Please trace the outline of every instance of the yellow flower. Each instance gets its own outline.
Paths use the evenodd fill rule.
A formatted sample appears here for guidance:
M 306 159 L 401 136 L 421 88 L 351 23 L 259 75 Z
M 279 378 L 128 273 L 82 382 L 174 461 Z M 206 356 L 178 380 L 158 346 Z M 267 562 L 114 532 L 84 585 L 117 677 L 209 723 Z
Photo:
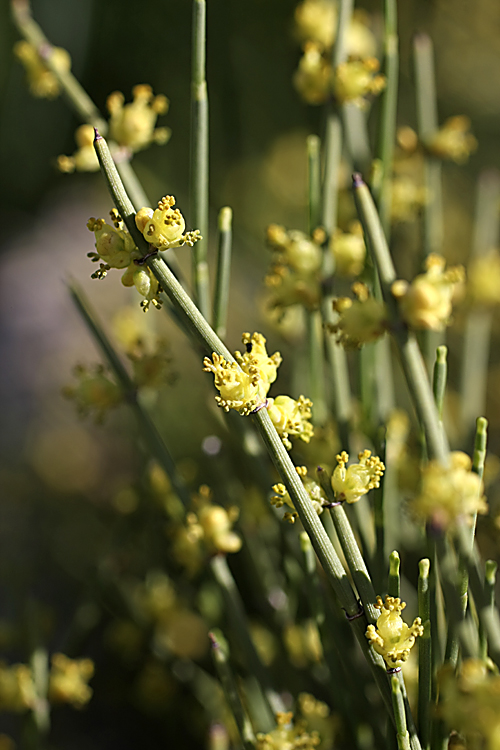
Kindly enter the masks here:
M 384 303 L 369 295 L 367 288 L 363 283 L 357 281 L 352 288 L 359 299 L 353 301 L 349 298 L 337 298 L 333 300 L 333 310 L 339 314 L 338 322 L 330 326 L 330 330 L 337 335 L 337 341 L 346 348 L 360 348 L 363 344 L 378 340 L 387 330 L 387 311 Z
M 313 402 L 301 395 L 297 401 L 286 395 L 281 395 L 273 399 L 268 399 L 268 413 L 278 433 L 281 437 L 286 448 L 291 450 L 292 446 L 288 436 L 295 436 L 308 443 L 313 435 L 314 429 L 310 421 L 312 415 L 311 408 Z
M 331 484 L 337 500 L 352 503 L 357 501 L 372 489 L 379 487 L 385 467 L 381 460 L 376 456 L 372 456 L 368 449 L 358 454 L 359 463 L 346 466 L 350 456 L 344 451 L 336 456 L 338 464 L 332 475 Z
M 282 225 L 269 225 L 267 232 L 267 240 L 273 251 L 274 255 L 270 273 L 265 277 L 265 284 L 272 292 L 272 296 L 269 302 L 269 306 L 275 308 L 281 308 L 300 303 L 310 309 L 314 309 L 318 306 L 320 297 L 320 284 L 319 273 L 322 261 L 322 253 L 320 245 L 302 232 L 294 230 L 287 231 Z
M 262 334 L 255 332 L 251 337 L 249 333 L 243 333 L 242 338 L 242 343 L 246 346 L 246 351 L 243 355 L 238 351 L 235 352 L 235 357 L 239 365 L 243 371 L 250 375 L 256 369 L 262 381 L 262 389 L 266 395 L 271 384 L 276 380 L 277 374 L 277 370 L 281 363 L 282 359 L 280 353 L 276 352 L 269 357 L 266 347 L 266 339 Z
M 382 656 L 389 668 L 396 668 L 407 660 L 417 637 L 423 635 L 423 628 L 420 618 L 416 618 L 410 627 L 401 619 L 401 611 L 406 607 L 406 603 L 397 598 L 386 596 L 385 603 L 379 595 L 375 607 L 382 611 L 377 620 L 376 628 L 372 623 L 367 627 L 366 637 L 376 652 Z
M 158 202 L 158 208 L 154 210 L 147 207 L 141 208 L 135 216 L 136 225 L 149 244 L 161 250 L 183 246 L 187 244 L 191 246 L 202 237 L 197 230 L 184 234 L 185 226 L 185 220 L 179 209 L 174 209 L 175 201 L 174 196 L 166 196 Z
M 30 91 L 33 96 L 40 98 L 54 99 L 60 94 L 60 85 L 55 75 L 48 67 L 33 45 L 23 40 L 16 43 L 14 47 L 14 54 L 18 58 L 25 68 Z M 56 47 L 50 47 L 48 50 L 51 62 L 57 70 L 63 73 L 69 71 L 71 67 L 71 59 L 69 53 L 64 49 Z
M 328 501 L 320 485 L 314 480 L 307 476 L 307 468 L 304 466 L 297 466 L 296 469 L 303 482 L 304 487 L 310 498 L 314 509 L 318 515 L 320 515 Z M 294 512 L 285 514 L 284 519 L 294 523 L 298 516 L 291 498 L 284 484 L 279 483 L 272 486 L 272 490 L 277 494 L 270 499 L 271 504 L 280 509 L 285 504 L 289 506 Z
M 94 147 L 94 129 L 90 124 L 85 124 L 76 129 L 75 138 L 78 148 L 71 157 L 62 155 L 58 157 L 57 164 L 60 171 L 66 173 L 71 173 L 75 171 L 82 172 L 87 172 L 98 171 L 100 167 L 99 162 Z
M 110 137 L 120 145 L 135 152 L 145 148 L 153 142 L 164 144 L 168 140 L 170 133 L 167 128 L 154 129 L 158 115 L 166 113 L 168 109 L 168 100 L 164 95 L 153 96 L 152 87 L 143 83 L 134 87 L 132 91 L 133 99 L 131 103 L 124 105 L 124 95 L 120 92 L 114 92 L 107 98 L 107 108 L 110 113 L 109 130 Z
M 52 664 L 49 677 L 48 697 L 52 703 L 69 703 L 76 708 L 82 708 L 90 699 L 92 695 L 92 690 L 87 683 L 94 673 L 94 663 L 89 659 L 72 660 L 60 652 L 52 656 Z
M 445 271 L 446 260 L 441 256 L 436 254 L 430 254 L 426 260 L 426 272 L 417 276 L 410 284 L 402 280 L 395 281 L 391 289 L 394 296 L 398 299 L 401 312 L 404 319 L 409 326 L 419 329 L 441 331 L 451 323 L 452 303 L 460 294 L 464 286 L 465 272 L 463 266 L 452 266 Z
M 304 46 L 303 55 L 300 59 L 298 67 L 293 76 L 293 85 L 303 100 L 307 103 L 313 105 L 318 105 L 324 103 L 328 98 L 330 90 L 331 74 L 331 66 L 322 53 L 322 49 L 320 45 L 313 41 L 308 41 Z
M 203 532 L 203 540 L 207 548 L 210 553 L 218 552 L 229 553 L 234 553 L 240 551 L 242 544 L 242 540 L 232 529 L 233 524 L 237 520 L 239 513 L 237 508 L 233 507 L 228 510 L 219 505 L 208 504 L 203 506 L 197 514 L 199 523 Z
M 477 147 L 477 140 L 469 131 L 471 122 L 467 116 L 459 115 L 447 119 L 444 124 L 425 144 L 430 153 L 439 158 L 446 159 L 459 163 L 463 163 L 467 160 L 471 153 L 475 151 Z
M 128 232 L 116 209 L 112 209 L 111 214 L 114 226 L 108 225 L 104 219 L 90 218 L 87 224 L 87 228 L 94 232 L 96 241 L 95 245 L 97 253 L 89 253 L 88 255 L 94 263 L 102 259 L 105 265 L 96 273 L 92 277 L 102 278 L 106 275 L 106 271 L 112 268 L 122 269 L 126 268 L 131 264 L 133 257 L 139 256 L 132 238 Z
M 418 184 L 413 176 L 403 175 L 395 175 L 391 181 L 391 219 L 394 223 L 401 222 L 410 222 L 417 219 L 423 206 L 427 203 L 427 190 Z
M 64 387 L 62 392 L 64 396 L 75 401 L 78 412 L 84 417 L 93 411 L 96 423 L 102 422 L 106 413 L 123 401 L 123 392 L 119 385 L 110 379 L 106 374 L 103 366 L 99 365 L 92 369 L 88 369 L 83 366 L 75 367 L 74 372 L 77 379 L 77 385 Z
M 271 247 L 277 255 L 280 262 L 289 266 L 298 273 L 305 275 L 319 271 L 321 267 L 322 257 L 322 252 L 320 246 L 313 240 L 301 231 L 295 230 L 286 230 L 283 226 L 272 224 L 267 228 L 267 239 Z
M 0 662 L 0 710 L 17 712 L 21 712 L 31 708 L 35 705 L 37 698 L 31 669 L 26 664 L 15 664 L 8 667 L 4 662 Z
M 335 4 L 329 0 L 304 0 L 295 8 L 295 21 L 297 36 L 302 40 L 312 40 L 321 44 L 323 48 L 330 48 L 335 40 L 337 21 L 337 9 Z
M 446 528 L 460 516 L 470 516 L 475 513 L 487 513 L 487 506 L 483 491 L 483 482 L 477 474 L 471 471 L 471 459 L 464 453 L 458 451 L 451 453 L 449 466 L 444 466 L 437 461 L 430 461 L 423 470 L 421 483 L 420 494 L 412 501 L 412 507 L 416 515 L 431 521 L 441 528 Z
M 314 731 L 309 734 L 305 730 L 303 725 L 299 722 L 292 726 L 293 712 L 276 713 L 276 728 L 270 732 L 266 734 L 261 733 L 257 734 L 257 742 L 256 746 L 257 750 L 314 750 L 320 743 L 320 738 L 317 732 Z
M 352 59 L 338 65 L 333 74 L 333 92 L 336 99 L 340 104 L 349 102 L 361 107 L 366 105 L 365 97 L 378 94 L 385 88 L 386 82 L 385 75 L 375 75 L 378 71 L 380 66 L 379 62 L 374 56 L 360 60 Z
M 226 411 L 234 409 L 242 415 L 247 415 L 257 407 L 264 403 L 266 392 L 266 384 L 261 378 L 258 368 L 254 365 L 249 365 L 247 373 L 235 362 L 229 362 L 216 353 L 212 353 L 212 361 L 206 356 L 203 362 L 205 372 L 212 372 L 214 376 L 214 383 L 220 394 L 216 399 L 217 404 Z
M 354 220 L 349 227 L 350 231 L 345 233 L 338 229 L 331 235 L 329 246 L 332 253 L 335 259 L 335 272 L 341 276 L 356 276 L 360 274 L 363 269 L 366 251 L 362 228 L 360 222 Z
M 146 313 L 151 303 L 157 308 L 161 307 L 162 301 L 159 296 L 162 290 L 156 278 L 149 267 L 138 267 L 133 261 L 120 280 L 124 286 L 129 287 L 134 286 L 143 298 L 141 306 Z

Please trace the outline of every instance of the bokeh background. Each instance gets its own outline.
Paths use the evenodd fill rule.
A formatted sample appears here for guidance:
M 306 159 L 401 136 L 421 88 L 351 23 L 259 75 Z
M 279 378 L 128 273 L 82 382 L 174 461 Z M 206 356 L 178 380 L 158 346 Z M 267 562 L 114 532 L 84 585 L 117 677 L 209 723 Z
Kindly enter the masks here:
M 132 417 L 123 409 L 109 416 L 104 426 L 78 420 L 73 405 L 60 396 L 75 363 L 98 361 L 98 355 L 68 296 L 67 280 L 74 277 L 93 301 L 109 331 L 122 305 L 137 304 L 136 296 L 111 275 L 103 282 L 92 281 L 87 252 L 93 249 L 93 237 L 85 227 L 89 216 L 106 216 L 111 205 L 99 174 L 62 175 L 55 169 L 56 156 L 74 152 L 74 130 L 79 123 L 62 100 L 33 100 L 24 84 L 24 73 L 10 51 L 18 38 L 5 1 L 0 8 L 0 160 L 1 164 L 0 235 L 0 411 L 2 427 L 0 439 L 0 640 L 10 661 L 24 661 L 33 605 L 52 651 L 71 641 L 76 613 L 94 623 L 79 648 L 105 665 L 93 682 L 96 698 L 83 713 L 63 709 L 54 717 L 54 746 L 68 748 L 160 747 L 171 741 L 195 748 L 202 733 L 202 719 L 187 733 L 193 699 L 186 696 L 184 713 L 155 713 L 130 686 L 138 675 L 124 667 L 102 646 L 110 613 L 95 609 L 96 570 L 144 569 L 147 522 L 130 539 L 120 537 L 120 517 L 134 510 L 115 499 L 135 480 L 143 461 L 137 448 Z M 271 222 L 306 230 L 306 135 L 322 131 L 322 109 L 302 104 L 290 82 L 301 52 L 293 34 L 294 0 L 208 0 L 208 77 L 210 108 L 210 160 L 211 260 L 215 255 L 215 227 L 218 208 L 229 204 L 234 210 L 234 262 L 227 343 L 235 349 L 242 330 L 259 330 L 262 280 L 268 263 L 264 229 Z M 170 99 L 170 110 L 160 121 L 173 131 L 169 144 L 136 154 L 133 164 L 153 204 L 164 194 L 174 194 L 188 222 L 191 3 L 186 0 L 101 1 L 33 0 L 33 14 L 53 44 L 69 49 L 75 74 L 103 112 L 108 93 L 120 89 L 128 99 L 133 85 L 147 82 Z M 480 147 L 465 166 L 446 165 L 444 172 L 446 228 L 444 253 L 451 262 L 465 262 L 470 249 L 475 185 L 478 174 L 486 167 L 500 168 L 500 4 L 494 0 L 476 0 L 473 7 L 465 0 L 406 0 L 400 4 L 400 124 L 416 125 L 410 39 L 418 29 L 429 32 L 435 43 L 440 122 L 454 114 L 468 114 Z M 222 433 L 218 417 L 208 405 L 214 398 L 199 361 L 165 313 L 149 311 L 148 324 L 170 340 L 173 371 L 180 375 L 154 407 L 163 433 L 176 435 L 170 449 L 194 487 L 218 472 L 203 446 L 205 437 Z M 492 452 L 500 452 L 499 328 L 495 320 L 488 405 Z M 457 387 L 460 329 L 452 337 L 450 388 Z M 0 730 L 15 736 L 20 731 L 17 719 L 0 715 Z M 373 16 L 374 28 L 380 27 L 380 2 L 362 3 Z M 232 460 L 229 448 L 216 460 Z M 271 351 L 278 346 L 269 334 Z M 179 250 L 180 264 L 189 265 Z

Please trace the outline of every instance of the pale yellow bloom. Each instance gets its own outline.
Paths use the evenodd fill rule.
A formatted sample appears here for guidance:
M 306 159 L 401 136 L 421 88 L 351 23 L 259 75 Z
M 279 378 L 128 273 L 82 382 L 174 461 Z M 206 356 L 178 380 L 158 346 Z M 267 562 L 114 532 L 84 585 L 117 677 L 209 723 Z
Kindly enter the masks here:
M 460 115 L 448 118 L 441 127 L 425 144 L 428 150 L 435 156 L 442 159 L 447 159 L 459 163 L 463 163 L 467 160 L 471 153 L 475 151 L 477 147 L 477 140 L 469 131 L 471 123 L 468 117 Z
M 385 76 L 377 75 L 380 65 L 376 58 L 371 57 L 360 60 L 353 59 L 338 65 L 333 74 L 333 92 L 336 99 L 340 104 L 349 102 L 361 107 L 365 106 L 365 98 L 371 95 L 377 95 L 385 88 L 386 82 Z
M 318 515 L 320 515 L 328 501 L 322 488 L 316 481 L 307 476 L 307 468 L 304 466 L 297 466 L 296 469 L 303 482 L 304 487 L 310 498 L 314 509 Z M 270 501 L 275 507 L 280 508 L 285 504 L 289 506 L 293 511 L 293 513 L 285 513 L 284 519 L 293 523 L 298 517 L 294 504 L 284 484 L 277 482 L 272 488 L 276 495 L 271 497 Z
M 500 304 L 500 254 L 498 250 L 493 249 L 484 256 L 472 258 L 467 270 L 467 295 L 472 305 L 488 307 L 492 307 Z
M 235 357 L 239 365 L 243 371 L 250 375 L 256 369 L 262 381 L 262 391 L 266 395 L 271 384 L 276 380 L 277 374 L 277 370 L 281 363 L 282 359 L 280 353 L 276 352 L 269 357 L 266 347 L 266 339 L 262 334 L 255 332 L 251 337 L 249 333 L 243 333 L 242 338 L 242 343 L 246 346 L 246 351 L 243 355 L 238 351 L 235 352 Z
M 80 415 L 85 416 L 92 413 L 97 423 L 102 422 L 108 411 L 123 402 L 123 391 L 117 383 L 110 379 L 101 364 L 91 369 L 81 366 L 74 367 L 74 373 L 77 379 L 77 384 L 70 386 L 65 386 L 62 392 L 64 396 L 74 401 Z
M 359 463 L 346 466 L 350 456 L 344 451 L 337 455 L 336 459 L 338 464 L 332 475 L 331 484 L 337 500 L 352 503 L 357 501 L 372 489 L 379 487 L 385 467 L 381 460 L 376 456 L 372 456 L 368 449 L 358 454 Z
M 423 468 L 420 493 L 412 502 L 412 508 L 415 514 L 432 522 L 442 528 L 446 528 L 454 521 L 461 516 L 468 517 L 475 513 L 486 513 L 488 508 L 483 493 L 483 482 L 477 474 L 471 471 L 472 463 L 470 458 L 463 452 L 457 451 L 451 453 L 449 466 L 445 466 L 434 460 L 430 462 Z
M 419 329 L 441 331 L 451 322 L 452 304 L 464 288 L 465 272 L 463 266 L 452 266 L 445 271 L 446 260 L 441 256 L 436 254 L 430 254 L 426 260 L 426 272 L 417 276 L 410 284 L 401 280 L 396 281 L 392 286 L 392 293 L 398 299 L 401 312 L 404 319 L 409 326 Z
M 407 660 L 417 637 L 423 635 L 423 628 L 420 618 L 416 618 L 410 627 L 401 619 L 401 611 L 406 607 L 406 603 L 397 598 L 386 596 L 385 603 L 379 595 L 375 607 L 381 610 L 376 626 L 369 624 L 365 635 L 375 651 L 382 656 L 389 668 L 396 668 Z
M 258 406 L 264 403 L 266 390 L 266 384 L 262 381 L 258 368 L 254 365 L 248 366 L 248 372 L 244 372 L 236 362 L 229 362 L 216 353 L 212 353 L 212 361 L 206 356 L 203 362 L 205 372 L 212 372 L 214 376 L 214 383 L 220 394 L 216 399 L 217 404 L 226 411 L 233 409 L 246 416 Z
M 275 729 L 266 734 L 261 733 L 257 734 L 257 742 L 256 746 L 257 750 L 314 750 L 320 743 L 320 738 L 317 732 L 306 733 L 302 724 L 292 725 L 293 715 L 292 711 L 285 713 L 276 713 L 276 720 L 277 724 Z
M 363 269 L 366 253 L 366 248 L 363 235 L 363 231 L 360 222 L 356 221 L 351 223 L 349 228 L 350 232 L 343 232 L 338 228 L 331 236 L 329 245 L 332 253 L 335 259 L 335 270 L 338 275 L 351 277 L 359 275 Z
M 286 448 L 291 449 L 292 445 L 288 436 L 295 436 L 308 444 L 314 432 L 314 428 L 310 421 L 312 415 L 311 408 L 313 402 L 301 395 L 297 401 L 286 395 L 281 395 L 273 399 L 268 399 L 268 413 L 278 433 L 281 437 Z
M 49 677 L 48 697 L 52 703 L 69 703 L 76 708 L 82 708 L 90 699 L 92 695 L 92 690 L 87 683 L 94 673 L 94 663 L 89 659 L 72 660 L 60 652 L 52 656 L 52 664 Z
M 299 61 L 299 65 L 292 78 L 293 84 L 298 93 L 305 102 L 312 105 L 318 105 L 324 103 L 328 98 L 330 92 L 331 76 L 332 70 L 331 66 L 322 53 L 322 49 L 320 45 L 313 41 L 309 41 L 304 44 L 303 54 Z
M 95 263 L 100 259 L 104 260 L 105 267 L 95 274 L 98 278 L 106 275 L 105 271 L 111 268 L 123 269 L 128 267 L 131 263 L 133 258 L 139 256 L 132 238 L 126 229 L 124 223 L 114 209 L 111 214 L 115 226 L 108 225 L 104 219 L 90 218 L 87 224 L 87 228 L 94 232 L 96 241 L 95 245 L 97 253 L 89 253 L 88 255 Z
M 295 7 L 295 22 L 297 35 L 302 40 L 312 40 L 321 44 L 323 48 L 330 48 L 335 40 L 337 21 L 337 5 L 329 0 L 304 0 Z
M 100 167 L 99 162 L 94 147 L 94 128 L 88 124 L 83 124 L 75 131 L 75 140 L 78 148 L 72 156 L 59 156 L 57 162 L 59 170 L 65 173 L 71 173 L 75 171 L 82 172 L 87 172 L 98 171 Z
M 347 297 L 333 299 L 333 310 L 338 313 L 338 321 L 329 328 L 337 335 L 337 340 L 346 348 L 358 348 L 365 344 L 376 340 L 386 333 L 388 323 L 387 318 L 387 311 L 384 303 L 369 295 L 366 286 L 359 281 L 351 287 L 358 297 L 356 301 Z
M 149 307 L 151 303 L 157 308 L 161 307 L 162 302 L 159 296 L 162 290 L 156 278 L 150 268 L 146 266 L 140 267 L 132 261 L 132 263 L 122 276 L 121 281 L 124 286 L 129 287 L 134 286 L 143 298 L 141 306 L 146 313 Z
M 110 113 L 109 130 L 110 137 L 120 145 L 129 149 L 134 152 L 145 148 L 153 142 L 163 144 L 168 140 L 170 133 L 167 128 L 155 128 L 158 115 L 166 113 L 168 109 L 168 100 L 164 95 L 153 96 L 152 87 L 143 83 L 134 87 L 132 91 L 133 99 L 131 103 L 124 105 L 124 95 L 120 92 L 114 92 L 107 98 L 107 108 Z
M 175 201 L 174 196 L 166 196 L 158 202 L 158 208 L 154 210 L 148 207 L 141 208 L 135 216 L 136 225 L 148 243 L 160 250 L 171 248 L 180 247 L 186 244 L 191 246 L 202 237 L 197 230 L 184 234 L 185 226 L 185 220 L 179 209 L 174 209 Z
M 25 40 L 20 40 L 14 47 L 14 53 L 23 65 L 26 71 L 27 79 L 30 91 L 33 96 L 40 98 L 54 99 L 60 94 L 61 89 L 57 78 L 40 56 L 34 46 Z M 51 63 L 55 66 L 57 70 L 63 73 L 69 71 L 71 67 L 71 59 L 69 54 L 65 49 L 56 47 L 51 47 L 48 51 L 51 59 Z
M 8 667 L 4 662 L 0 662 L 0 710 L 18 712 L 22 712 L 32 708 L 36 702 L 36 692 L 31 669 L 26 664 L 15 664 Z

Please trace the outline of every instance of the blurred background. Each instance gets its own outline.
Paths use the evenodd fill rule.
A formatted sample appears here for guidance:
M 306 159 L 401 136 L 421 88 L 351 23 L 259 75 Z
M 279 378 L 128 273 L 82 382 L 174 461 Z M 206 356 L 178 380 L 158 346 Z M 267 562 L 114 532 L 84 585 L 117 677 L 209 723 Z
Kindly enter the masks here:
M 97 568 L 111 576 L 123 569 L 141 574 L 146 566 L 145 541 L 149 519 L 128 538 L 120 534 L 121 517 L 135 512 L 134 501 L 123 501 L 124 493 L 136 482 L 144 461 L 135 441 L 133 417 L 123 408 L 107 416 L 103 427 L 78 419 L 73 404 L 61 397 L 61 389 L 72 381 L 72 366 L 101 360 L 67 293 L 67 279 L 76 279 L 95 306 L 110 334 L 122 306 L 138 306 L 137 293 L 123 288 L 116 273 L 102 282 L 90 280 L 92 268 L 86 256 L 95 243 L 85 224 L 90 216 L 107 216 L 111 205 L 99 173 L 65 175 L 56 170 L 56 158 L 75 151 L 74 132 L 79 123 L 61 98 L 51 101 L 30 97 L 24 72 L 11 50 L 18 37 L 5 2 L 0 9 L 0 160 L 1 164 L 0 237 L 0 408 L 2 428 L 0 439 L 0 640 L 10 661 L 26 661 L 25 646 L 33 620 L 53 652 L 68 646 L 75 628 L 75 611 L 86 623 L 79 650 L 104 664 L 92 682 L 96 697 L 82 713 L 64 708 L 54 714 L 54 747 L 69 748 L 162 747 L 173 738 L 185 747 L 197 747 L 204 730 L 201 717 L 186 735 L 194 698 L 185 697 L 185 712 L 155 712 L 140 690 L 175 691 L 166 676 L 157 689 L 103 645 L 112 612 L 95 608 Z M 290 83 L 301 52 L 293 33 L 294 0 L 208 0 L 207 74 L 210 105 L 210 258 L 214 260 L 217 210 L 228 204 L 234 211 L 233 281 L 227 344 L 237 349 L 242 330 L 261 330 L 262 281 L 269 261 L 264 232 L 271 222 L 302 230 L 306 229 L 306 135 L 321 134 L 323 109 L 303 104 Z M 170 142 L 138 153 L 132 163 L 153 205 L 164 194 L 174 194 L 190 228 L 188 208 L 191 2 L 186 1 L 78 0 L 33 0 L 33 14 L 51 42 L 70 51 L 73 71 L 103 113 L 107 94 L 120 89 L 129 102 L 133 85 L 146 82 L 169 99 L 170 109 L 159 122 L 172 130 Z M 489 0 L 439 0 L 406 0 L 399 9 L 401 63 L 399 124 L 416 126 L 410 39 L 417 30 L 428 31 L 435 43 L 440 122 L 457 113 L 469 116 L 480 146 L 465 166 L 444 166 L 445 232 L 444 255 L 452 262 L 465 262 L 470 252 L 475 186 L 480 170 L 500 167 L 500 96 L 500 3 Z M 184 338 L 164 313 L 151 310 L 141 324 L 169 341 L 172 382 L 154 405 L 161 432 L 176 435 L 169 447 L 191 486 L 210 482 L 216 460 L 231 461 L 230 448 L 211 449 L 205 438 L 222 434 L 219 415 L 214 412 L 212 386 Z M 500 452 L 499 327 L 495 318 L 488 405 L 492 452 Z M 457 388 L 460 326 L 452 335 L 450 389 Z M 0 730 L 15 737 L 20 731 L 17 718 L 0 715 Z M 373 30 L 381 29 L 380 2 L 361 4 L 372 15 Z M 269 351 L 287 346 L 269 331 Z M 190 263 L 179 249 L 177 256 L 187 272 Z

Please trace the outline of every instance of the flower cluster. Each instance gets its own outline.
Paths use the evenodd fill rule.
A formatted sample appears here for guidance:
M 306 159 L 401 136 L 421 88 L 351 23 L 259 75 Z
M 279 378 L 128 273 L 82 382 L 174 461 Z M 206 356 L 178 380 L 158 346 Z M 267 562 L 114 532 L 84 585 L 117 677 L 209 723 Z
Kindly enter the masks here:
M 256 746 L 257 750 L 313 750 L 319 745 L 321 741 L 317 732 L 307 733 L 302 723 L 292 724 L 293 712 L 276 713 L 276 728 L 267 734 L 259 733 L 257 736 L 257 742 Z
M 324 492 L 318 483 L 307 475 L 307 468 L 304 466 L 297 466 L 296 471 L 301 478 L 305 489 L 309 496 L 313 505 L 314 509 L 319 516 L 322 512 L 328 501 Z M 272 488 L 276 495 L 272 496 L 270 500 L 271 504 L 280 509 L 285 504 L 291 508 L 293 512 L 285 512 L 284 519 L 294 523 L 298 516 L 291 498 L 285 486 L 281 483 L 276 483 Z
M 174 209 L 175 201 L 174 196 L 165 196 L 158 203 L 158 208 L 154 210 L 148 207 L 141 208 L 137 213 L 135 219 L 136 226 L 150 245 L 159 250 L 164 250 L 180 247 L 186 244 L 192 247 L 201 237 L 199 230 L 190 231 L 184 234 L 185 222 L 183 215 L 178 208 Z
M 213 353 L 211 361 L 207 356 L 204 360 L 204 371 L 214 373 L 214 383 L 220 394 L 216 399 L 217 404 L 226 411 L 233 409 L 243 415 L 247 415 L 265 406 L 273 423 L 287 448 L 291 449 L 290 436 L 295 436 L 308 443 L 313 433 L 313 427 L 310 422 L 312 402 L 301 395 L 297 401 L 285 395 L 267 399 L 267 394 L 272 383 L 276 380 L 278 368 L 281 362 L 281 355 L 277 351 L 271 356 L 267 355 L 266 340 L 260 333 L 243 333 L 242 340 L 246 348 L 245 354 L 235 353 L 236 361 L 228 362 L 223 356 Z
M 133 102 L 126 104 L 124 96 L 121 92 L 117 91 L 109 95 L 107 101 L 107 108 L 110 114 L 109 127 L 109 136 L 120 146 L 134 152 L 144 149 L 153 143 L 166 144 L 171 132 L 165 127 L 155 128 L 158 116 L 165 114 L 168 110 L 169 103 L 167 97 L 163 95 L 154 96 L 151 86 L 144 84 L 138 84 L 132 90 Z
M 333 299 L 333 309 L 338 315 L 338 321 L 330 326 L 330 330 L 336 335 L 338 342 L 348 349 L 358 348 L 365 344 L 376 340 L 385 334 L 388 324 L 387 311 L 384 303 L 369 295 L 366 285 L 357 281 L 352 287 L 352 291 L 356 294 L 357 300 L 345 297 Z
M 21 40 L 14 45 L 14 54 L 26 69 L 27 80 L 31 94 L 38 98 L 54 99 L 62 92 L 57 78 L 47 65 L 34 46 L 25 40 Z M 71 59 L 69 54 L 65 49 L 57 47 L 49 47 L 48 52 L 51 64 L 56 70 L 62 73 L 68 72 L 71 67 Z
M 450 729 L 460 732 L 467 741 L 467 747 L 483 747 L 489 750 L 498 750 L 500 741 L 500 676 L 489 671 L 486 663 L 482 660 L 470 658 L 463 661 L 457 680 L 455 670 L 450 666 L 443 667 L 439 676 L 440 697 L 439 714 Z
M 193 499 L 194 510 L 187 514 L 185 524 L 176 528 L 172 531 L 173 541 L 173 554 L 175 558 L 186 570 L 192 576 L 202 568 L 208 557 L 220 553 L 226 554 L 235 553 L 241 549 L 242 543 L 240 536 L 233 531 L 233 526 L 239 516 L 239 510 L 234 506 L 227 509 L 220 505 L 213 503 L 210 489 L 206 485 L 202 485 L 198 493 Z
M 168 99 L 163 95 L 153 96 L 152 88 L 146 84 L 140 84 L 133 88 L 133 102 L 124 105 L 124 95 L 120 92 L 114 92 L 107 98 L 107 107 L 110 114 L 109 127 L 110 144 L 114 153 L 117 147 L 122 150 L 121 158 L 146 148 L 153 143 L 163 145 L 169 140 L 170 132 L 167 127 L 155 128 L 158 116 L 168 111 Z M 75 139 L 78 149 L 70 156 L 62 155 L 58 157 L 57 163 L 60 171 L 65 173 L 98 171 L 99 165 L 93 144 L 94 138 L 94 128 L 89 124 L 84 124 L 75 131 Z
M 337 5 L 329 0 L 304 0 L 296 7 L 295 14 L 296 35 L 303 46 L 303 54 L 293 78 L 295 88 L 307 103 L 315 105 L 324 103 L 333 93 L 339 102 L 352 101 L 363 106 L 366 97 L 380 92 L 385 85 L 385 77 L 376 74 L 380 63 L 373 57 L 376 51 L 376 41 L 369 27 L 369 17 L 365 12 L 358 10 L 354 12 L 347 33 L 347 52 L 350 60 L 333 70 L 331 64 L 331 49 L 335 40 L 337 21 Z
M 320 271 L 322 260 L 322 251 L 318 243 L 300 231 L 294 230 L 287 231 L 282 225 L 269 225 L 267 232 L 267 240 L 273 252 L 273 258 L 270 270 L 265 279 L 265 283 L 270 291 L 270 297 L 267 304 L 272 308 L 285 308 L 299 303 L 309 309 L 316 309 L 320 299 Z
M 477 139 L 469 132 L 471 124 L 469 118 L 463 115 L 459 115 L 448 118 L 440 129 L 427 140 L 424 145 L 429 152 L 434 156 L 441 159 L 454 161 L 459 164 L 466 162 L 469 157 L 477 148 Z
M 339 228 L 331 235 L 329 246 L 335 260 L 335 270 L 338 275 L 346 277 L 353 277 L 359 275 L 363 269 L 366 255 L 366 246 L 364 240 L 362 227 L 359 221 L 354 221 L 350 224 L 348 232 L 342 232 Z
M 418 329 L 441 331 L 451 322 L 452 305 L 460 296 L 464 288 L 465 272 L 463 266 L 452 266 L 445 271 L 446 261 L 441 255 L 431 254 L 426 258 L 426 272 L 417 276 L 411 283 L 401 280 L 395 281 L 392 286 L 392 293 L 398 300 L 402 316 L 410 327 Z
M 380 481 L 386 468 L 378 456 L 372 456 L 370 450 L 365 450 L 357 455 L 359 463 L 348 466 L 349 456 L 344 450 L 336 456 L 337 466 L 333 472 L 331 480 L 331 485 L 337 500 L 346 502 L 350 504 L 357 501 L 371 490 L 380 486 Z
M 64 396 L 74 401 L 80 416 L 86 416 L 93 413 L 96 423 L 102 423 L 107 412 L 123 402 L 124 394 L 120 386 L 108 376 L 104 367 L 100 364 L 90 369 L 78 364 L 73 370 L 77 380 L 76 385 L 65 386 L 62 391 Z
M 377 620 L 376 627 L 371 624 L 367 627 L 366 637 L 376 652 L 382 656 L 389 668 L 397 668 L 407 660 L 417 637 L 423 635 L 424 630 L 420 618 L 416 618 L 410 627 L 401 619 L 401 612 L 406 607 L 406 603 L 397 598 L 386 596 L 385 603 L 379 595 L 374 606 L 382 611 Z
M 470 457 L 461 451 L 451 452 L 449 466 L 445 466 L 434 460 L 429 462 L 422 471 L 421 484 L 419 495 L 412 501 L 412 509 L 416 515 L 429 521 L 438 527 L 445 529 L 459 517 L 470 517 L 476 513 L 485 513 L 487 509 L 486 499 L 483 495 L 483 483 L 479 476 L 471 470 L 472 465 Z
M 87 684 L 94 673 L 94 663 L 89 659 L 73 660 L 61 653 L 57 653 L 52 656 L 48 687 L 48 699 L 52 704 L 67 703 L 76 708 L 81 708 L 89 701 L 92 695 L 92 690 Z M 32 669 L 26 664 L 15 664 L 9 667 L 4 663 L 0 663 L 0 710 L 16 712 L 22 712 L 34 708 L 39 698 L 37 694 Z

